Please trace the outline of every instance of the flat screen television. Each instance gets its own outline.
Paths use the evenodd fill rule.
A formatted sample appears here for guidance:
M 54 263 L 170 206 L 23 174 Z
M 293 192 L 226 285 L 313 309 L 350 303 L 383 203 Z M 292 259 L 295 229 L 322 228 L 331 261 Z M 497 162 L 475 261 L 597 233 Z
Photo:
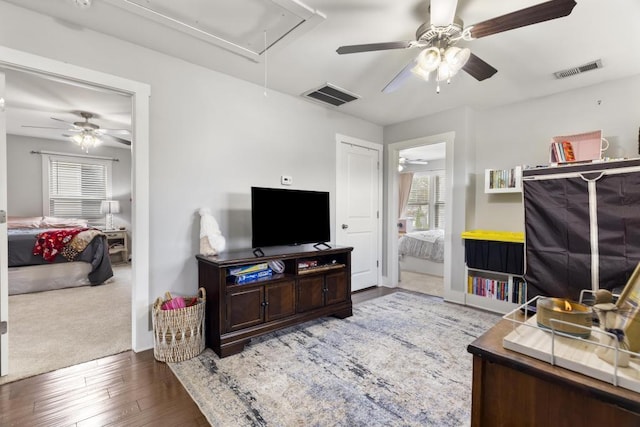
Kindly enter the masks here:
M 313 243 L 325 243 L 330 241 L 330 203 L 329 192 L 300 190 L 274 188 L 252 187 L 251 192 L 252 244 L 253 248 L 287 245 L 295 245 Z

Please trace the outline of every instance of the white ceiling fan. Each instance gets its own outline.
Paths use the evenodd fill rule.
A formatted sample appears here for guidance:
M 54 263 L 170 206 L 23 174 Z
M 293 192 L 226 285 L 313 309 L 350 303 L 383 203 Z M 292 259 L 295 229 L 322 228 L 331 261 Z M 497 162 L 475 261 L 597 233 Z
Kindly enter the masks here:
M 402 157 L 399 157 L 398 166 L 398 171 L 400 172 L 404 170 L 407 166 L 416 165 L 426 165 L 430 162 L 426 161 L 428 160 L 416 158 L 418 159 L 412 159 L 404 157 L 400 156 Z
M 403 157 L 399 157 L 399 163 L 402 165 L 416 164 L 417 165 L 427 165 L 428 161 L 424 159 L 411 159 Z
M 126 129 L 112 129 L 102 128 L 98 125 L 89 121 L 91 118 L 98 118 L 95 114 L 83 111 L 79 111 L 75 113 L 82 117 L 84 121 L 69 122 L 55 117 L 51 117 L 52 120 L 66 124 L 68 128 L 41 126 L 35 126 L 23 125 L 23 127 L 45 129 L 55 129 L 61 131 L 68 132 L 71 134 L 63 133 L 61 135 L 69 138 L 76 143 L 87 153 L 90 148 L 94 148 L 104 140 L 110 140 L 122 144 L 130 146 L 131 144 L 130 131 Z
M 576 0 L 551 0 L 478 23 L 466 27 L 456 14 L 458 0 L 430 0 L 430 20 L 424 23 L 416 30 L 416 40 L 388 42 L 342 46 L 337 49 L 337 54 L 347 54 L 382 50 L 418 48 L 420 52 L 383 88 L 382 92 L 391 92 L 398 88 L 412 73 L 425 80 L 436 80 L 439 93 L 439 82 L 448 81 L 461 69 L 479 81 L 492 77 L 498 70 L 475 55 L 466 47 L 455 46 L 459 41 L 468 42 L 483 37 L 566 16 L 570 14 L 576 5 Z

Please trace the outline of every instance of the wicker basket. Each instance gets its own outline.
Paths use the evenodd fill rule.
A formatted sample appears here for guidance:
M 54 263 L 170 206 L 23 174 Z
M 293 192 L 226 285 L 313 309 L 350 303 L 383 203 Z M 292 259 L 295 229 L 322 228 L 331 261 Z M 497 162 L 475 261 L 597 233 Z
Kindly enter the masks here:
M 152 315 L 154 338 L 154 356 L 156 360 L 163 362 L 178 362 L 192 358 L 201 353 L 205 349 L 204 328 L 206 293 L 204 288 L 200 288 L 198 295 L 194 297 L 198 302 L 188 307 L 170 310 L 162 310 L 161 305 L 165 300 L 159 297 L 153 305 Z M 172 299 L 171 295 L 167 291 L 166 299 Z

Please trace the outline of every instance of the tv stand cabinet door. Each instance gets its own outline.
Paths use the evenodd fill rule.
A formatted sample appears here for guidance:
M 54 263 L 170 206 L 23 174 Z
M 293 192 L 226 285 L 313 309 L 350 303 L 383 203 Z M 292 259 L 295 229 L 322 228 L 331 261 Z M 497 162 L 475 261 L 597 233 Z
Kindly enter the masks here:
M 323 307 L 325 304 L 324 298 L 325 288 L 325 275 L 313 275 L 315 276 L 300 278 L 298 279 L 297 296 L 298 312 L 303 312 Z
M 345 272 L 337 272 L 335 273 L 327 274 L 325 278 L 326 290 L 325 301 L 326 305 L 330 305 L 347 301 L 349 295 L 348 288 L 348 280 Z
M 266 307 L 265 321 L 267 322 L 291 316 L 295 314 L 295 280 L 289 280 L 289 281 L 273 284 L 265 285 Z
M 264 322 L 264 286 L 229 291 L 227 294 L 226 303 L 226 331 L 229 332 L 249 327 L 260 324 Z

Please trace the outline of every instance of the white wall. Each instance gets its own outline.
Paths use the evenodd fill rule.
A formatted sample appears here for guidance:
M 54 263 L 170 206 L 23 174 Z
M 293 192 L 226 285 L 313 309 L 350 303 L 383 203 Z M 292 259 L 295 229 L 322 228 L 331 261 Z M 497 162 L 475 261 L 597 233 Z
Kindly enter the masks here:
M 105 35 L 65 25 L 45 16 L 0 2 L 0 42 L 5 46 L 149 84 L 151 88 L 150 109 L 150 302 L 167 291 L 194 293 L 197 287 L 197 266 L 194 256 L 198 251 L 199 217 L 196 211 L 201 207 L 209 207 L 218 221 L 230 248 L 250 246 L 250 189 L 252 185 L 279 186 L 281 174 L 293 176 L 293 188 L 332 191 L 331 203 L 335 207 L 335 133 L 377 142 L 383 141 L 381 127 L 297 98 L 270 91 L 265 98 L 263 88 Z M 332 215 L 332 230 L 335 219 Z
M 82 155 L 78 148 L 70 142 L 66 143 L 61 141 L 13 135 L 7 135 L 7 165 L 8 215 L 15 216 L 39 216 L 43 214 L 42 195 L 42 156 L 30 153 L 32 151 L 49 151 Z M 123 226 L 129 229 L 131 222 L 131 150 L 102 146 L 92 150 L 91 155 L 100 156 L 119 159 L 112 163 L 112 191 L 113 199 L 120 201 L 121 212 L 114 215 L 114 225 L 118 227 Z
M 476 206 L 474 222 L 477 228 L 511 231 L 524 231 L 524 215 L 521 194 L 484 194 L 484 168 L 510 168 L 517 164 L 536 165 L 545 165 L 549 163 L 548 146 L 552 136 L 579 133 L 601 129 L 610 146 L 605 155 L 613 158 L 628 157 L 638 157 L 638 135 L 640 123 L 640 75 L 532 100 L 477 113 L 476 128 Z

